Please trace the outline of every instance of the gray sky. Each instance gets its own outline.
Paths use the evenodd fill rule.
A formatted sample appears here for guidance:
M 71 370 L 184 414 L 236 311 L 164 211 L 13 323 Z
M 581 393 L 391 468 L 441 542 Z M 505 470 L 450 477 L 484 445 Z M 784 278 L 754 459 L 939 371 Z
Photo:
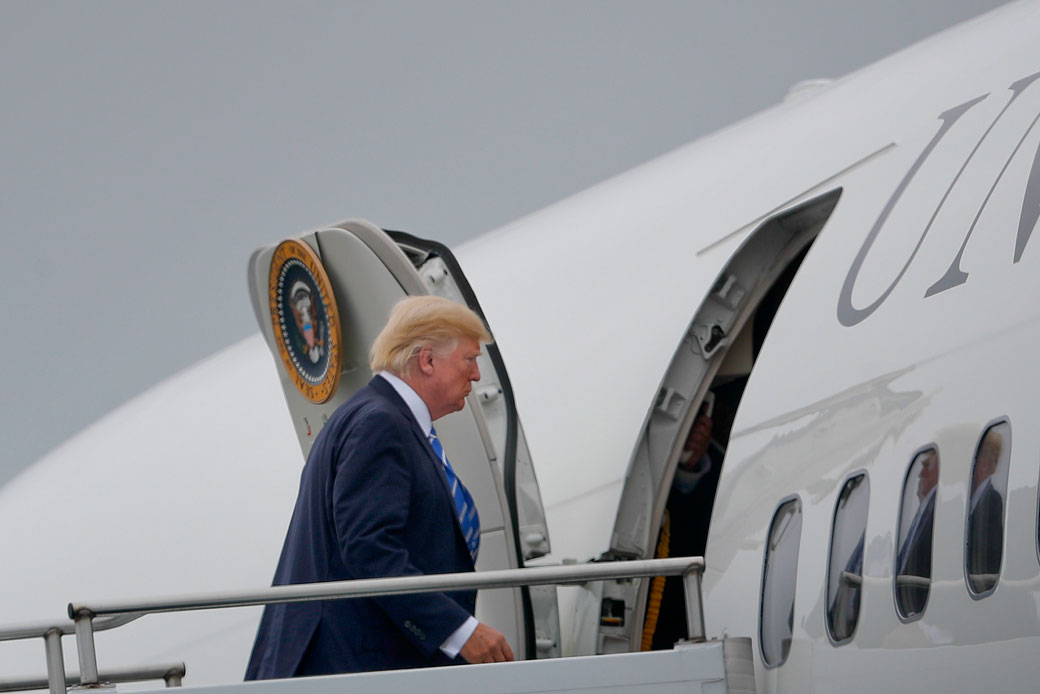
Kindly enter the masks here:
M 353 215 L 453 245 L 523 215 L 779 101 L 792 84 L 807 78 L 840 76 L 946 27 L 1002 4 L 1001 0 L 802 0 L 785 2 L 610 2 L 605 0 L 517 2 L 114 2 L 86 3 L 0 0 L 0 216 L 6 261 L 0 284 L 10 308 L 0 352 L 2 392 L 0 483 L 88 424 L 147 387 L 256 330 L 246 290 L 245 264 L 255 246 Z

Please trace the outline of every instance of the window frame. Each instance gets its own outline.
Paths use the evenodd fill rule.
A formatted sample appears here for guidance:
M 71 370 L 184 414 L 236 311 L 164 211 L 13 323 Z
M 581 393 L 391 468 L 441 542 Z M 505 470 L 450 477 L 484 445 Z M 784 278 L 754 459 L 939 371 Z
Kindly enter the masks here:
M 795 579 L 792 586 L 791 604 L 793 614 L 797 590 L 798 561 L 802 536 L 801 523 L 804 517 L 804 506 L 799 494 L 791 494 L 781 499 L 776 505 L 765 535 L 763 549 L 763 559 L 760 588 L 760 603 L 758 613 L 758 645 L 759 655 L 765 668 L 771 670 L 782 667 L 786 662 L 790 654 L 790 646 L 777 663 L 770 663 L 766 657 L 764 645 L 765 641 L 763 631 L 764 623 L 766 591 L 766 581 L 770 555 L 769 546 L 779 511 L 792 502 L 797 502 L 797 512 L 799 523 L 799 529 L 794 564 Z M 794 627 L 792 623 L 791 640 L 793 646 Z
M 1010 419 L 1006 414 L 988 421 L 983 427 L 977 439 L 971 460 L 967 484 L 962 543 L 962 571 L 966 589 L 970 597 L 976 601 L 984 599 L 993 594 L 999 584 L 1005 557 L 1005 549 L 1007 541 L 1008 491 L 1005 487 L 1002 496 L 1003 506 L 1001 520 L 1001 565 L 998 569 L 997 577 L 990 589 L 980 592 L 974 591 L 968 569 L 969 544 L 970 538 L 971 503 L 973 494 L 972 483 L 981 446 L 987 433 L 992 429 L 1002 424 L 1007 426 L 1007 440 L 1001 444 L 1001 458 L 1005 458 L 1003 451 L 1007 451 L 1006 457 L 1009 475 L 1010 473 L 1013 433 Z
M 870 480 L 868 472 L 865 468 L 860 468 L 848 474 L 843 480 L 834 503 L 834 510 L 832 516 L 830 540 L 828 544 L 828 554 L 825 581 L 824 602 L 823 612 L 826 632 L 833 647 L 838 647 L 850 643 L 854 638 L 858 629 L 862 612 L 863 589 L 861 581 L 859 598 L 860 602 L 856 617 L 856 624 L 849 636 L 841 640 L 835 639 L 829 611 L 830 587 L 835 535 L 839 507 L 842 497 L 842 493 L 853 479 L 860 477 L 864 478 L 862 484 L 866 484 L 865 490 L 867 495 L 867 511 L 864 516 L 862 529 L 864 542 L 862 562 L 865 567 L 866 539 L 866 531 L 869 518 L 870 494 Z M 863 571 L 861 565 L 860 577 L 862 581 Z
M 1036 521 L 1034 537 L 1037 562 L 1040 566 L 1040 479 L 1037 480 L 1037 491 L 1036 506 L 1034 512 L 1034 517 Z
M 902 542 L 909 538 L 900 538 L 899 531 L 903 516 L 907 485 L 918 457 L 929 451 L 934 451 L 939 468 L 940 476 L 942 471 L 942 457 L 940 449 L 937 443 L 933 441 L 914 450 L 907 465 L 899 491 L 900 495 L 898 507 L 894 537 L 895 539 L 892 558 L 892 592 L 893 604 L 897 618 L 905 625 L 922 619 L 927 610 L 931 595 L 932 578 L 930 569 L 928 592 L 923 605 L 920 611 L 908 616 L 904 614 L 900 604 L 898 583 L 899 569 L 899 554 Z M 939 505 L 938 493 L 940 484 L 937 477 L 935 488 L 936 498 L 935 504 L 936 508 L 933 512 L 932 543 L 932 549 L 929 557 L 930 567 L 934 569 L 934 516 Z

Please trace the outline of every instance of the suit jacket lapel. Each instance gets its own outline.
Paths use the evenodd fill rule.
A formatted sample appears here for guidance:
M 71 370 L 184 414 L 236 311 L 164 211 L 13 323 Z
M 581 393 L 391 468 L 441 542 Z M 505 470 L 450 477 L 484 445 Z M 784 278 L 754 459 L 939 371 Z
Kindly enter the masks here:
M 387 380 L 377 375 L 373 377 L 369 385 L 394 405 L 407 419 L 412 424 L 409 428 L 416 440 L 420 449 L 425 451 L 429 463 L 435 467 L 436 475 L 446 496 L 458 535 L 465 542 L 453 495 L 448 483 L 443 462 L 435 453 L 427 436 L 423 434 L 409 407 Z

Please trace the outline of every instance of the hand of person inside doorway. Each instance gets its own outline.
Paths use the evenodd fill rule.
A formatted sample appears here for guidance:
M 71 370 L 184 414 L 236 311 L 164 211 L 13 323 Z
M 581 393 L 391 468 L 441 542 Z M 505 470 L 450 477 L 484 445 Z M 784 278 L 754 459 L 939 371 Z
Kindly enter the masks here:
M 695 469 L 706 453 L 711 442 L 712 420 L 708 413 L 708 406 L 704 403 L 690 431 L 679 459 L 679 466 L 688 469 Z

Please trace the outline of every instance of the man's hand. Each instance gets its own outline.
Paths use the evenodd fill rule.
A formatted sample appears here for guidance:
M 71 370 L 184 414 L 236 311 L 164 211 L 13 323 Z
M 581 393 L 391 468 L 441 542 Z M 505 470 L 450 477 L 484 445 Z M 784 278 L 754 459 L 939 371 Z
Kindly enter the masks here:
M 503 635 L 498 631 L 480 622 L 460 651 L 460 655 L 469 663 L 505 662 L 514 660 L 514 656 L 508 643 Z
M 711 440 L 712 420 L 702 409 L 692 426 L 683 450 L 680 456 L 680 466 L 695 468 L 707 451 Z

